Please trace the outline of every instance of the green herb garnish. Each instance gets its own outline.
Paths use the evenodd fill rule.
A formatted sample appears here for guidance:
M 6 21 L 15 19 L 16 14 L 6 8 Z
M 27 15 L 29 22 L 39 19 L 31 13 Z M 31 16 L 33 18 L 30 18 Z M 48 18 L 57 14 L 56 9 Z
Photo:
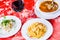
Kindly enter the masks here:
M 12 22 L 15 22 L 15 20 L 11 19 Z
M 15 20 L 11 19 L 12 20 L 5 19 L 7 20 L 4 20 L 0 23 L 5 26 L 11 22 L 15 22 Z
M 6 19 L 6 16 L 4 16 L 4 19 Z
M 10 23 L 10 20 L 4 20 L 0 23 L 5 26 L 9 23 Z

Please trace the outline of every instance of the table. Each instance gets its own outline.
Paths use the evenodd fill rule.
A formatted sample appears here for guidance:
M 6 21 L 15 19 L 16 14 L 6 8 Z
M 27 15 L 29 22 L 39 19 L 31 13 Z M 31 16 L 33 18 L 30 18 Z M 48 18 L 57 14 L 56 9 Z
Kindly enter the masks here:
M 4 16 L 11 15 L 15 16 L 22 20 L 22 25 L 28 20 L 32 18 L 37 18 L 37 17 L 34 12 L 34 6 L 37 0 L 24 0 L 24 10 L 21 12 L 15 12 L 11 7 L 13 1 L 14 3 L 14 0 L 0 0 L 0 17 Z M 49 39 L 47 40 L 60 40 L 60 16 L 54 19 L 48 20 L 53 26 L 54 31 L 53 32 L 53 33 Z M 10 37 L 6 38 L 0 38 L 0 40 L 24 40 L 26 39 L 22 36 L 21 32 L 21 28 L 18 33 Z

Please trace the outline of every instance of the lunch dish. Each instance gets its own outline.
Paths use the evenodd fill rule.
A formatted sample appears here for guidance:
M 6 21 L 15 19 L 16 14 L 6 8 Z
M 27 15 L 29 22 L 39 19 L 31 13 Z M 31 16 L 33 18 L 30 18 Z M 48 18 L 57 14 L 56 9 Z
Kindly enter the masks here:
M 23 37 L 26 38 L 26 40 L 28 40 L 28 39 L 31 40 L 45 40 L 49 38 L 52 34 L 53 32 L 53 28 L 51 24 L 46 20 L 45 19 L 35 18 L 36 19 L 31 19 L 26 22 L 22 27 L 21 32 Z
M 21 20 L 15 16 L 3 16 L 5 17 L 1 17 L 0 20 L 0 38 L 4 38 L 9 37 L 15 34 L 20 30 L 21 24 Z
M 52 5 L 52 1 L 47 1 L 43 0 L 45 1 L 41 0 L 38 0 L 35 5 L 35 9 L 34 10 L 36 15 L 41 18 L 48 19 L 52 19 L 58 17 L 60 14 L 60 4 L 59 6 L 60 2 L 59 0 L 54 0 L 53 4 Z
M 43 36 L 46 32 L 46 26 L 44 24 L 37 22 L 34 23 L 30 25 L 29 26 L 27 32 L 28 36 L 32 38 L 39 38 Z
M 11 30 L 15 23 L 15 20 L 11 19 L 6 19 L 2 20 L 2 21 L 0 25 L 0 29 L 1 28 L 4 30 L 9 32 Z
M 45 1 L 41 3 L 39 7 L 40 10 L 44 12 L 53 12 L 57 10 L 59 6 L 58 5 L 56 2 L 51 3 L 53 2 L 51 1 Z

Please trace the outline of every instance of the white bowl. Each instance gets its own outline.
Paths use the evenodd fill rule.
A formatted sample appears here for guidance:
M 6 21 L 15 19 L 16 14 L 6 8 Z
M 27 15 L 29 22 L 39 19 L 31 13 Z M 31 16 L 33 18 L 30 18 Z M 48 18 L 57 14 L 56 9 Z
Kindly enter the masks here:
M 54 0 L 58 5 L 58 9 L 56 11 L 52 12 L 42 12 L 39 8 L 40 4 L 45 1 L 41 0 L 38 0 L 35 5 L 35 13 L 38 17 L 46 19 L 51 19 L 55 18 L 60 15 L 60 0 Z
M 47 39 L 52 35 L 53 31 L 53 27 L 52 26 L 47 20 L 43 19 L 36 18 L 34 19 L 28 20 L 22 27 L 21 32 L 23 37 L 27 40 L 46 40 Z M 47 31 L 44 36 L 38 39 L 36 38 L 30 38 L 27 34 L 27 29 L 29 26 L 30 25 L 35 22 L 39 22 L 42 23 L 46 25 Z
M 0 38 L 6 38 L 12 36 L 18 32 L 20 30 L 21 26 L 21 20 L 15 16 L 6 16 L 6 19 L 11 19 L 15 20 L 15 24 L 12 29 L 8 32 L 3 30 L 3 29 L 0 28 Z M 1 17 L 0 20 L 0 24 L 4 18 L 5 17 Z M 8 29 L 8 28 L 7 27 L 7 29 Z

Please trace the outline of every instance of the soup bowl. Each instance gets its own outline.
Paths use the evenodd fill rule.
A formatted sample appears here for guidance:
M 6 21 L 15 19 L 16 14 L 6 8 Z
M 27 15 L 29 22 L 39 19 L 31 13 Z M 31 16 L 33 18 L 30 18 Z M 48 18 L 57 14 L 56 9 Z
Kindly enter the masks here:
M 44 12 L 40 10 L 42 9 L 39 8 L 42 2 L 47 1 L 47 0 L 42 1 L 44 0 L 38 0 L 35 5 L 35 13 L 38 17 L 46 19 L 52 19 L 58 17 L 60 14 L 60 4 L 59 6 L 60 2 L 59 0 L 54 0 L 54 2 L 58 4 L 58 9 L 56 11 L 50 12 Z M 49 0 L 49 1 L 50 1 L 51 0 Z

